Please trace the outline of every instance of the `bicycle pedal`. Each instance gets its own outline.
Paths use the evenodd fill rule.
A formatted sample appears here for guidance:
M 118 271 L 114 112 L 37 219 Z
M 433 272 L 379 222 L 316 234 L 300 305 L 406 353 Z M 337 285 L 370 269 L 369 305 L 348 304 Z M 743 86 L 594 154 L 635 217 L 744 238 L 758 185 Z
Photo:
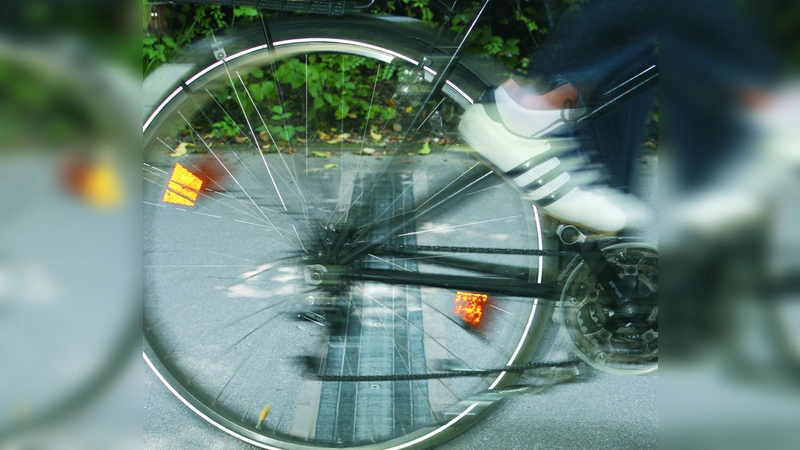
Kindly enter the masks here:
M 559 224 L 554 231 L 555 236 L 557 236 L 561 242 L 567 245 L 579 244 L 591 241 L 611 238 L 611 235 L 578 228 L 577 226 L 569 224 Z

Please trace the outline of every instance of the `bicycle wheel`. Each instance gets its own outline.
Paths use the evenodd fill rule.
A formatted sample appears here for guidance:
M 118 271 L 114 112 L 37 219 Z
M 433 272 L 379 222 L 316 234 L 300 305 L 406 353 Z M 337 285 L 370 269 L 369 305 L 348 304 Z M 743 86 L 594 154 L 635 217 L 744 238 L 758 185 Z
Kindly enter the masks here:
M 487 394 L 513 383 L 514 373 L 429 379 L 433 372 L 496 368 L 525 361 L 533 349 L 547 309 L 532 297 L 462 292 L 459 283 L 443 286 L 370 279 L 336 279 L 336 270 L 385 270 L 443 280 L 466 274 L 478 286 L 500 276 L 540 283 L 543 269 L 539 256 L 466 252 L 446 254 L 436 249 L 447 247 L 537 250 L 541 245 L 537 211 L 497 176 L 446 205 L 435 197 L 481 166 L 454 138 L 454 133 L 412 122 L 420 109 L 426 118 L 436 106 L 445 129 L 480 89 L 470 73 L 460 67 L 443 90 L 444 97 L 421 104 L 434 72 L 418 68 L 419 40 L 391 30 L 390 22 L 370 21 L 302 22 L 271 26 L 274 48 L 263 46 L 263 29 L 213 39 L 220 61 L 192 66 L 191 75 L 157 107 L 144 125 L 144 315 L 145 359 L 165 384 L 191 409 L 224 431 L 262 448 L 426 448 L 439 444 L 466 429 L 495 403 Z M 479 326 L 466 325 L 469 315 L 453 315 L 460 302 L 485 305 Z M 225 141 L 213 135 L 220 122 L 239 128 L 239 137 Z M 335 105 L 332 120 L 321 116 L 322 102 Z M 434 133 L 443 145 L 420 141 Z M 208 48 L 199 57 L 214 57 Z M 320 136 L 333 143 L 312 142 Z M 355 81 L 366 73 L 367 83 Z

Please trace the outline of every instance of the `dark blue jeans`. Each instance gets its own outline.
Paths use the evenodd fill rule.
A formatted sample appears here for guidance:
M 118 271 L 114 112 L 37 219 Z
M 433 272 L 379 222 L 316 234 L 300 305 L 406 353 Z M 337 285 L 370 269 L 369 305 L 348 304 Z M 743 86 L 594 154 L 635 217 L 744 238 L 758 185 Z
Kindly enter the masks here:
M 567 11 L 551 31 L 543 45 L 532 55 L 527 78 L 544 91 L 568 82 L 575 87 L 585 102 L 639 73 L 644 69 L 657 63 L 657 13 L 655 0 L 591 0 Z M 636 161 L 655 100 L 655 88 L 626 102 L 597 119 L 574 131 L 584 150 L 603 164 L 607 172 L 609 185 L 622 190 L 628 190 Z

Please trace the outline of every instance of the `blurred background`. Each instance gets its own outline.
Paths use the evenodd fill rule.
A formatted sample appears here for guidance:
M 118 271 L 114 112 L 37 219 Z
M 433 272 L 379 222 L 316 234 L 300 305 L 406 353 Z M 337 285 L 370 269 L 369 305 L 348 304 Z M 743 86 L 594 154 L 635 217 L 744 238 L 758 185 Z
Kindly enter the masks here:
M 141 18 L 138 1 L 12 1 L 3 3 L 0 19 L 0 448 L 141 448 L 141 373 L 140 356 L 141 294 L 139 176 L 141 80 L 140 66 Z
M 140 171 L 141 78 L 159 45 L 150 20 L 151 5 L 132 0 L 6 0 L 0 19 L 0 448 L 141 448 L 142 383 L 139 356 L 141 314 Z M 800 435 L 800 239 L 800 35 L 800 7 L 795 0 L 696 0 L 668 2 L 662 6 L 659 52 L 661 75 L 658 106 L 649 145 L 657 147 L 660 165 L 660 242 L 664 338 L 660 373 L 659 444 L 667 448 L 796 448 Z M 505 39 L 494 57 L 509 57 L 515 44 Z M 546 17 L 551 11 L 535 2 L 521 2 Z M 544 18 L 531 36 L 533 43 L 546 29 Z M 581 1 L 547 2 L 562 7 L 580 6 Z
M 661 74 L 659 98 L 660 126 L 660 248 L 663 288 L 659 302 L 664 306 L 664 332 L 659 379 L 659 444 L 667 448 L 796 448 L 800 432 L 795 425 L 800 422 L 800 240 L 797 230 L 800 218 L 800 77 L 800 9 L 796 2 L 699 0 L 695 2 L 670 2 L 662 7 L 659 55 Z

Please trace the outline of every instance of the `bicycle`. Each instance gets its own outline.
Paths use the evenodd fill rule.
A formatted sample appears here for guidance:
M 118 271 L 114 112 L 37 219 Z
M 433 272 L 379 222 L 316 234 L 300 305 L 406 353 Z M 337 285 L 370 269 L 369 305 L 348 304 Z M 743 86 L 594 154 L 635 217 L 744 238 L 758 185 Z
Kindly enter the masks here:
M 550 223 L 512 187 L 456 141 L 450 125 L 492 82 L 463 49 L 471 27 L 455 42 L 403 19 L 345 15 L 272 21 L 262 17 L 260 26 L 233 36 L 213 36 L 210 45 L 199 46 L 175 86 L 144 123 L 145 306 L 144 311 L 145 360 L 169 389 L 197 414 L 231 435 L 262 448 L 430 448 L 468 429 L 504 397 L 541 389 L 541 384 L 519 385 L 521 373 L 534 374 L 544 383 L 573 380 L 585 373 L 585 364 L 618 373 L 649 373 L 657 368 L 657 249 L 634 241 L 597 239 L 570 225 Z M 598 98 L 592 112 L 576 120 L 589 120 L 654 84 L 658 73 L 653 66 Z M 258 6 L 330 13 L 345 12 L 344 2 L 249 2 Z M 312 131 L 314 102 L 338 103 L 337 127 Z M 570 330 L 575 358 L 553 351 L 554 360 L 532 360 L 559 339 L 558 330 Z M 238 142 L 224 142 L 201 130 L 226 121 L 240 127 Z M 365 90 L 350 80 L 349 71 L 369 70 L 372 86 Z M 300 76 L 289 88 L 272 76 L 284 69 Z M 554 257 L 567 261 L 558 284 L 544 282 L 557 278 Z M 275 88 L 249 89 L 244 81 L 256 78 Z M 362 102 L 345 103 L 346 90 L 363 95 Z M 310 147 L 315 134 L 336 147 Z M 566 327 L 548 326 L 555 311 Z M 311 71 L 316 62 L 327 71 Z M 554 248 L 555 233 L 563 248 Z

